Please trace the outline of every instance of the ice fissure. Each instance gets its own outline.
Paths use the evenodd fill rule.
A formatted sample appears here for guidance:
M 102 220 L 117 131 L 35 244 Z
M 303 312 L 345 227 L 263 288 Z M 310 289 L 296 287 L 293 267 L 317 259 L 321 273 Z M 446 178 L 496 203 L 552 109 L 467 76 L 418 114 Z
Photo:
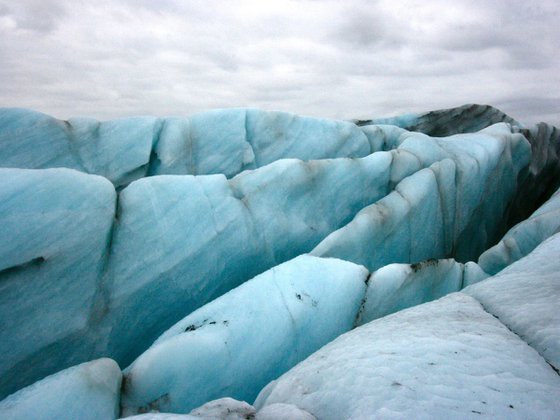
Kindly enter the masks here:
M 186 117 L 134 118 L 103 122 L 78 117 L 65 122 L 28 110 L 0 108 L 0 299 L 1 329 L 0 398 L 21 389 L 0 404 L 15 413 L 47 405 L 50 384 L 82 383 L 81 365 L 110 382 L 107 393 L 95 394 L 94 411 L 109 413 L 121 399 L 122 416 L 150 410 L 184 413 L 224 396 L 252 402 L 264 413 L 282 408 L 309 416 L 361 416 L 363 388 L 356 390 L 353 409 L 339 398 L 322 405 L 322 392 L 335 392 L 308 373 L 310 396 L 299 397 L 290 381 L 326 354 L 348 331 L 378 331 L 399 324 L 416 344 L 467 354 L 474 371 L 493 374 L 464 339 L 473 337 L 490 359 L 510 346 L 507 360 L 496 368 L 510 369 L 540 397 L 539 414 L 553 408 L 555 387 L 538 358 L 558 369 L 560 348 L 553 308 L 559 297 L 554 278 L 557 267 L 543 262 L 557 249 L 545 241 L 559 231 L 560 146 L 558 129 L 543 123 L 529 129 L 492 107 L 470 106 L 355 124 L 250 109 L 218 110 Z M 374 351 L 368 369 L 391 382 L 369 384 L 381 394 L 379 416 L 396 408 L 386 404 L 395 387 L 441 393 L 410 378 L 387 375 L 379 366 L 401 366 L 425 356 L 403 352 L 386 360 Z M 476 401 L 456 408 L 444 404 L 438 410 L 456 415 L 489 411 Z M 438 312 L 452 324 L 434 330 L 420 322 L 414 311 L 436 321 Z M 490 387 L 492 414 L 501 413 L 503 398 L 491 391 L 506 386 L 500 380 Z M 481 385 L 458 367 L 458 359 L 440 357 L 475 389 Z M 124 369 L 123 389 L 119 381 L 103 357 L 115 359 Z M 385 349 L 385 342 L 350 332 L 366 347 Z M 548 379 L 536 386 L 534 377 L 520 367 L 526 361 Z M 513 337 L 480 311 L 479 303 L 518 336 Z M 525 319 L 509 307 L 542 309 Z M 533 354 L 516 341 L 522 336 L 538 353 Z M 31 391 L 24 387 L 43 378 L 45 382 Z M 65 417 L 64 409 L 56 406 L 53 417 Z M 420 411 L 434 409 L 427 401 L 420 403 Z

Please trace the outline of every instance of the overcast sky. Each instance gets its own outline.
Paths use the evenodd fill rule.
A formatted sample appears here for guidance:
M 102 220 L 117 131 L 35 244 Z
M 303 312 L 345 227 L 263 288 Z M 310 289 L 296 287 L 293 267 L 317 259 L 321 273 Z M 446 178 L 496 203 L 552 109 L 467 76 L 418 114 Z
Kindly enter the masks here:
M 253 107 L 331 118 L 371 118 L 450 107 L 468 103 L 486 103 L 496 106 L 522 122 L 531 123 L 542 120 L 560 125 L 560 0 L 423 0 L 419 1 L 331 0 L 274 1 L 100 0 L 93 2 L 50 0 L 0 0 L 0 106 L 29 107 L 58 117 L 91 116 L 103 119 L 134 115 L 186 115 L 214 108 Z

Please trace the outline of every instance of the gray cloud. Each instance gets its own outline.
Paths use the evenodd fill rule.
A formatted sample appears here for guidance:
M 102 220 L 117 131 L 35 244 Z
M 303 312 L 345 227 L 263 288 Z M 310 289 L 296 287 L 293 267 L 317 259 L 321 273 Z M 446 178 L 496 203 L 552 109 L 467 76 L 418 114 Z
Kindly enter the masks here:
M 33 31 L 40 34 L 52 31 L 56 28 L 57 23 L 64 17 L 65 11 L 65 3 L 62 1 L 54 1 L 30 0 L 6 1 L 2 0 L 0 3 L 0 17 L 12 20 L 15 24 L 16 28 L 20 29 Z
M 0 106 L 26 106 L 64 118 L 84 114 L 104 119 L 137 114 L 183 115 L 218 107 L 258 107 L 332 118 L 362 118 L 423 111 L 474 102 L 496 104 L 519 120 L 531 123 L 545 117 L 553 123 L 560 124 L 557 102 L 560 85 L 558 47 L 560 6 L 554 1 L 413 0 L 400 3 L 384 0 L 254 2 L 250 1 L 131 1 L 101 0 L 97 2 L 44 0 L 0 1 Z

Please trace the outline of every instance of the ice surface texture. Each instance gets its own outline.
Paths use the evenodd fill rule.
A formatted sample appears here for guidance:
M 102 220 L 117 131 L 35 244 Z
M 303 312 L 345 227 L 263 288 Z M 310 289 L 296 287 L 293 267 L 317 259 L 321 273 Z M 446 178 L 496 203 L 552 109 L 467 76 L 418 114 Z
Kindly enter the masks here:
M 0 341 L 0 395 L 5 395 L 59 370 L 94 357 L 93 344 L 89 336 L 89 330 L 100 315 L 98 306 L 103 292 L 100 281 L 106 260 L 116 203 L 116 195 L 112 184 L 102 177 L 89 175 L 66 169 L 31 170 L 23 169 L 0 169 L 0 329 L 2 337 Z
M 50 376 L 14 394 L 0 402 L 0 417 L 5 420 L 42 419 L 81 419 L 86 420 L 113 419 L 118 417 L 119 411 L 120 389 L 122 376 L 119 367 L 113 360 L 104 358 L 77 365 Z
M 265 407 L 258 412 L 254 407 L 243 401 L 238 401 L 231 398 L 223 398 L 217 400 L 211 401 L 198 408 L 194 409 L 188 414 L 175 414 L 154 412 L 127 417 L 127 419 L 134 420 L 198 420 L 202 419 L 209 420 L 316 420 L 316 418 L 309 413 L 293 405 L 287 404 L 272 404 Z
M 392 262 L 414 262 L 455 253 L 473 255 L 499 232 L 499 217 L 492 212 L 503 212 L 515 189 L 517 173 L 527 160 L 528 144 L 520 134 L 512 134 L 506 125 L 497 125 L 477 135 L 432 139 L 424 135 L 409 136 L 396 150 L 375 153 L 363 158 L 310 161 L 282 160 L 258 169 L 240 174 L 229 180 L 224 175 L 148 177 L 133 183 L 120 193 L 117 221 L 114 226 L 107 267 L 100 282 L 103 286 L 99 317 L 94 326 L 97 355 L 108 355 L 126 366 L 160 334 L 180 318 L 266 269 L 313 249 L 316 255 L 338 257 L 365 265 L 372 270 Z M 364 207 L 363 211 L 348 225 L 319 244 L 330 233 L 344 226 Z M 477 236 L 470 230 L 479 230 L 485 225 L 484 233 Z M 367 221 L 365 225 L 359 220 L 365 212 Z M 473 186 L 484 185 L 482 193 Z M 367 227 L 366 237 L 359 229 Z M 372 222 L 380 227 L 369 228 Z M 383 217 L 374 216 L 380 211 Z
M 393 262 L 417 262 L 432 258 L 442 258 L 452 255 L 461 262 L 474 261 L 480 253 L 497 240 L 503 231 L 502 220 L 508 205 L 516 193 L 517 175 L 529 163 L 530 153 L 529 144 L 522 135 L 513 133 L 506 124 L 497 124 L 476 134 L 451 136 L 447 138 L 432 138 L 419 134 L 408 137 L 395 151 L 420 162 L 425 169 L 419 170 L 399 183 L 394 191 L 381 200 L 365 208 L 347 225 L 331 234 L 312 251 L 313 255 L 341 258 L 363 265 L 372 270 Z
M 310 250 L 332 231 L 346 224 L 360 208 L 383 197 L 390 189 L 391 153 L 383 152 L 359 159 L 340 159 L 304 162 L 297 160 L 282 160 L 256 170 L 243 173 L 228 181 L 223 175 L 199 176 L 165 176 L 145 178 L 132 184 L 120 193 L 119 220 L 115 227 L 106 284 L 109 291 L 108 314 L 102 324 L 108 333 L 101 333 L 113 358 L 128 364 L 167 328 L 187 314 L 207 302 L 271 267 Z
M 475 262 L 469 262 L 465 264 L 459 263 L 452 259 L 432 259 L 420 263 L 410 264 L 390 264 L 383 267 L 371 274 L 363 306 L 359 316 L 358 323 L 360 325 L 404 309 L 440 298 L 450 293 L 460 291 L 463 287 L 481 281 L 489 276 Z
M 436 301 L 409 309 L 372 322 L 343 335 L 314 354 L 264 389 L 255 403 L 257 408 L 274 403 L 287 403 L 296 405 L 320 419 L 367 418 L 474 418 L 482 414 L 498 418 L 554 418 L 560 408 L 560 378 L 538 353 L 482 308 L 476 300 L 462 293 L 456 293 Z
M 0 108 L 0 167 L 11 167 L 36 169 L 58 167 L 70 168 L 106 177 L 119 188 L 147 175 L 168 174 L 209 174 L 222 173 L 230 177 L 244 170 L 263 166 L 281 158 L 298 158 L 304 160 L 343 157 L 362 157 L 372 153 L 368 138 L 353 123 L 297 116 L 293 114 L 246 109 L 219 110 L 198 114 L 188 118 L 171 117 L 167 118 L 139 117 L 103 122 L 85 118 L 78 118 L 62 121 L 40 113 L 22 109 Z
M 560 371 L 560 313 L 559 309 L 560 297 L 560 232 L 544 242 L 526 257 L 519 260 L 503 270 L 496 276 L 484 282 L 468 287 L 464 291 L 479 300 L 486 310 L 501 320 L 506 326 L 525 340 L 541 354 L 551 365 Z
M 379 118 L 371 120 L 356 121 L 357 124 L 363 127 L 374 125 L 385 124 L 402 128 L 410 131 L 419 132 L 433 136 L 441 137 L 461 133 L 471 133 L 476 132 L 496 123 L 505 122 L 515 126 L 521 126 L 521 124 L 499 110 L 489 105 L 482 105 L 470 104 L 455 108 L 436 110 L 421 114 L 410 114 L 389 118 Z
M 68 366 L 103 356 L 111 356 L 124 367 L 139 357 L 127 371 L 122 403 L 130 413 L 154 408 L 187 411 L 214 398 L 229 396 L 250 400 L 272 379 L 353 326 L 458 290 L 488 276 L 474 261 L 512 226 L 532 213 L 560 185 L 558 130 L 545 124 L 526 129 L 491 107 L 467 107 L 417 116 L 406 116 L 390 125 L 362 125 L 253 110 L 220 110 L 184 118 L 135 118 L 104 122 L 81 118 L 64 122 L 32 111 L 0 109 L 0 167 L 0 210 L 0 311 L 3 359 L 0 363 L 0 397 Z M 542 354 L 528 364 L 557 364 L 557 333 L 542 322 L 525 323 L 500 308 L 527 300 L 538 306 L 537 315 L 557 325 L 547 314 L 555 299 L 553 281 L 547 279 L 548 296 L 528 293 L 529 284 L 512 282 L 512 295 L 503 293 L 503 303 L 476 286 L 482 304 L 514 332 L 509 332 L 498 320 L 473 322 L 467 331 L 503 328 L 508 334 L 482 334 L 480 348 L 496 353 L 518 334 Z M 503 256 L 504 246 L 489 250 L 508 264 L 524 256 L 556 230 L 553 214 L 557 201 L 553 197 L 530 219 L 511 230 L 501 243 L 516 243 L 520 251 Z M 516 362 L 525 363 L 529 349 L 520 339 L 503 368 L 517 374 L 532 386 Z M 288 401 L 279 401 L 255 412 L 275 416 L 283 410 L 299 410 Z M 458 304 L 477 319 L 481 306 L 463 293 Z M 427 338 L 434 334 L 429 324 L 417 326 Z M 493 273 L 501 268 L 491 268 L 483 255 L 479 263 Z M 480 130 L 476 133 L 433 137 L 403 127 L 440 136 Z M 373 272 L 366 289 L 367 270 L 356 265 L 361 264 Z
M 547 202 L 540 207 L 527 219 L 521 222 L 508 231 L 507 233 L 498 244 L 484 252 L 480 257 L 478 261 L 483 270 L 490 274 L 496 274 L 509 265 L 528 254 L 540 244 L 544 240 L 560 230 L 560 190 L 558 190 Z
M 225 396 L 252 402 L 262 387 L 319 348 L 344 332 L 352 328 L 366 289 L 367 270 L 350 262 L 306 256 L 300 257 L 275 267 L 192 313 L 165 333 L 126 370 L 123 400 L 124 413 L 146 412 L 155 409 L 172 412 L 186 412 L 207 401 Z

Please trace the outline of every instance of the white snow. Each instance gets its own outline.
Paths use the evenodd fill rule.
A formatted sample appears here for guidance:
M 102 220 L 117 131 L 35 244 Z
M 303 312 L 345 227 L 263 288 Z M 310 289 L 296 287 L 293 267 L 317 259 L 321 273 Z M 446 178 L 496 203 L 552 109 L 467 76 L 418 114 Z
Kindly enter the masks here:
M 560 233 L 551 237 L 536 248 L 533 252 L 504 269 L 498 275 L 467 288 L 463 291 L 478 299 L 486 310 L 496 316 L 509 328 L 521 337 L 539 352 L 547 361 L 560 370 Z
M 293 404 L 321 419 L 365 418 L 477 418 L 482 415 L 498 418 L 556 418 L 560 408 L 560 378 L 538 353 L 482 308 L 478 302 L 463 293 L 455 293 L 436 301 L 411 308 L 372 322 L 347 333 L 330 343 L 263 389 L 254 405 L 258 409 L 270 404 L 279 403 Z

